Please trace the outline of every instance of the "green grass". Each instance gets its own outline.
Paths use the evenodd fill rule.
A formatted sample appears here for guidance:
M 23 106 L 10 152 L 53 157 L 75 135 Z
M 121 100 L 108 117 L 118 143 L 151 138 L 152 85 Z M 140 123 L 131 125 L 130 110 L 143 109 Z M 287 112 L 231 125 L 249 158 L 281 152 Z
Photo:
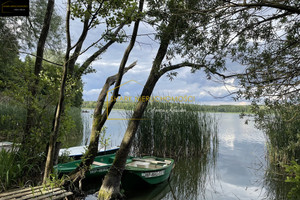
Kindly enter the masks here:
M 41 171 L 40 166 L 42 159 L 39 155 L 39 159 L 33 158 L 29 158 L 22 155 L 22 152 L 18 152 L 14 147 L 10 152 L 3 149 L 0 152 L 0 192 L 4 191 L 11 188 L 22 187 L 26 184 L 32 184 L 40 180 L 39 175 Z
M 12 151 L 13 152 L 0 151 L 0 192 L 12 188 L 22 186 L 28 183 L 33 184 L 37 184 L 41 179 L 41 172 L 42 172 L 45 159 L 45 153 L 47 144 L 49 140 L 49 135 L 51 131 L 54 112 L 54 107 L 43 110 L 37 118 L 36 124 L 38 125 L 30 135 L 30 149 L 26 149 L 24 152 Z M 0 106 L 0 141 L 8 141 L 18 143 L 20 144 L 24 131 L 26 115 L 26 111 L 21 105 L 7 104 L 2 103 Z M 58 140 L 62 142 L 62 147 L 79 145 L 82 139 L 82 131 L 81 108 L 67 108 L 65 114 L 61 119 L 60 134 Z M 25 154 L 27 150 L 34 152 L 30 158 Z

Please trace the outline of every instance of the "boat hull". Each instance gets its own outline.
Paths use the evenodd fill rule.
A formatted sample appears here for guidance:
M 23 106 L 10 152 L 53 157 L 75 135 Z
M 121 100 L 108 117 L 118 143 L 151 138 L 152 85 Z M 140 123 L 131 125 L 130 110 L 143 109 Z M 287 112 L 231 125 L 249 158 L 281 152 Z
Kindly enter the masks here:
M 122 180 L 122 185 L 126 187 L 136 187 L 150 185 L 155 185 L 161 183 L 165 181 L 169 178 L 171 171 L 174 165 L 174 160 L 167 158 L 159 158 L 151 156 L 144 156 L 146 157 L 138 158 L 128 157 L 126 163 L 125 169 L 123 173 Z M 109 169 L 112 165 L 115 158 L 115 154 L 110 154 L 96 157 L 90 169 L 86 174 L 86 178 L 92 178 L 106 175 Z M 60 177 L 65 174 L 68 174 L 75 170 L 82 160 L 76 160 L 71 162 L 56 165 L 54 168 Z
M 115 156 L 115 154 L 107 154 L 109 155 L 104 155 L 95 157 L 93 164 L 91 166 L 90 170 L 85 174 L 86 178 L 90 178 L 102 176 L 106 175 L 114 160 Z M 55 167 L 54 165 L 54 170 L 56 171 L 59 176 L 61 176 L 65 174 L 69 174 L 76 169 L 79 165 L 81 161 L 82 160 L 77 160 L 70 162 L 56 165 Z M 128 158 L 127 162 L 131 162 L 130 158 L 129 160 Z
M 151 185 L 155 185 L 163 182 L 167 180 L 170 176 L 172 169 L 174 165 L 174 161 L 173 159 L 165 158 L 160 158 L 148 156 L 145 156 L 145 157 L 137 159 L 133 158 L 132 162 L 127 164 L 122 178 L 122 184 L 131 187 L 137 187 Z M 138 164 L 134 164 L 135 161 Z
M 59 154 L 59 156 L 66 155 L 69 157 L 74 158 L 72 159 L 77 160 L 81 159 L 82 156 L 86 151 L 87 148 L 88 150 L 88 146 L 75 146 L 77 147 L 72 147 L 64 149 L 60 149 Z M 110 154 L 116 153 L 119 149 L 119 147 L 112 147 L 110 148 L 98 148 L 98 151 L 97 156 L 105 155 Z

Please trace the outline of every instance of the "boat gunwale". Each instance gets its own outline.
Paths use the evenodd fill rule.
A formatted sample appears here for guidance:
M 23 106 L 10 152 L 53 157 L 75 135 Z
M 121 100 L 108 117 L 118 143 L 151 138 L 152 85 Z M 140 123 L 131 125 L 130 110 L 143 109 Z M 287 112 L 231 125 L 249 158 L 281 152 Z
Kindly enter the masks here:
M 131 166 L 129 166 L 127 165 L 131 163 L 126 164 L 125 169 L 126 171 L 131 172 L 129 171 L 134 172 L 155 172 L 167 169 L 173 166 L 174 164 L 174 160 L 170 158 L 163 158 L 163 159 L 158 157 L 152 156 L 145 156 L 139 159 L 141 159 L 153 158 L 158 159 L 157 158 L 162 160 L 157 160 L 158 161 L 165 162 L 163 161 L 167 160 L 172 162 L 164 166 L 160 166 L 162 167 L 156 169 L 150 168 L 146 168 Z M 146 162 L 147 164 L 147 161 L 143 161 Z M 154 159 L 153 161 L 155 161 Z M 141 162 L 143 162 L 142 160 Z

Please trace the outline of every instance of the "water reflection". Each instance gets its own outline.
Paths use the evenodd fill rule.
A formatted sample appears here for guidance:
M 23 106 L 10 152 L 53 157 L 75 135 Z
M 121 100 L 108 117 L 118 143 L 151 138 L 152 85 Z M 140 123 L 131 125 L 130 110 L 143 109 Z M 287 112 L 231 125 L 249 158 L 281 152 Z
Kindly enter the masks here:
M 80 145 L 82 146 L 84 145 L 88 145 L 90 141 L 90 137 L 92 125 L 93 116 L 92 112 L 94 111 L 91 109 L 85 109 L 87 110 L 83 110 L 85 111 L 81 113 L 81 115 L 83 123 L 83 137 Z
M 281 172 L 273 165 L 269 164 L 266 160 L 267 151 L 266 150 L 266 139 L 263 133 L 254 127 L 254 123 L 250 121 L 248 125 L 245 124 L 245 119 L 240 119 L 238 114 L 226 113 L 217 114 L 219 134 L 218 135 L 219 140 L 218 153 L 212 156 L 213 153 L 200 155 L 199 157 L 192 157 L 176 161 L 176 165 L 173 172 L 170 182 L 162 183 L 155 187 L 136 191 L 126 191 L 127 198 L 133 200 L 161 199 L 165 200 L 182 199 L 187 199 L 191 200 L 196 199 L 221 200 L 244 199 L 242 200 L 256 199 L 279 199 L 285 200 L 288 189 Z M 120 136 L 111 136 L 116 144 L 121 141 L 125 128 L 124 122 L 120 121 L 109 121 L 108 130 L 117 130 L 112 133 Z M 86 199 L 96 199 L 96 197 L 90 196 Z M 119 115 L 116 111 L 114 114 Z
M 126 129 L 127 120 L 107 120 L 105 124 L 106 130 L 106 138 L 110 138 L 110 145 L 112 146 L 116 146 L 120 145 L 121 142 Z M 84 127 L 83 128 L 84 130 L 83 137 L 81 145 L 88 145 L 90 141 L 89 137 L 90 137 L 92 126 L 93 118 L 93 114 L 94 110 L 92 109 L 84 109 L 88 112 L 83 112 L 82 115 L 83 123 Z M 122 116 L 125 116 L 125 111 L 119 110 L 113 110 L 110 114 L 109 118 L 125 118 Z
M 286 174 L 284 170 L 274 163 L 269 163 L 268 166 L 269 167 L 265 170 L 264 185 L 266 189 L 266 196 L 267 196 L 269 200 L 279 200 L 277 199 L 284 200 L 288 200 L 287 195 L 290 190 L 292 186 L 290 183 L 286 183 L 284 180 L 286 179 Z

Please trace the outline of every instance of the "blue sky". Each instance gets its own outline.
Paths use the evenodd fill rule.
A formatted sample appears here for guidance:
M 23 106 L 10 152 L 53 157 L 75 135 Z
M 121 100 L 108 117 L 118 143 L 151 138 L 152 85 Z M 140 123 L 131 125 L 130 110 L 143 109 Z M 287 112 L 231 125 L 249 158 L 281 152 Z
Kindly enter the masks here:
M 228 95 L 228 91 L 232 92 L 237 89 L 233 86 L 236 80 L 232 79 L 228 80 L 226 85 L 214 78 L 211 80 L 207 80 L 205 73 L 201 71 L 191 73 L 189 68 L 183 68 L 175 71 L 179 73 L 172 82 L 166 75 L 159 80 L 156 86 L 153 94 L 161 96 L 194 96 L 196 103 L 209 105 L 228 104 L 248 104 L 244 101 L 234 102 L 232 97 L 220 98 L 214 98 L 217 97 L 222 97 Z M 136 96 L 140 94 L 142 90 L 142 86 L 146 81 L 148 76 L 158 47 L 158 43 L 152 39 L 146 36 L 139 36 L 133 50 L 127 63 L 127 66 L 137 60 L 137 65 L 125 74 L 122 83 L 132 80 L 135 80 L 123 86 L 120 91 L 121 96 Z M 87 74 L 82 77 L 84 84 L 83 99 L 86 101 L 96 101 L 102 87 L 105 82 L 107 77 L 117 73 L 122 56 L 127 46 L 127 42 L 123 44 L 113 44 L 102 56 L 92 63 L 92 67 L 96 70 L 96 73 Z M 101 27 L 98 27 L 90 32 L 84 46 L 86 47 L 93 42 L 96 41 L 101 32 Z M 78 21 L 73 21 L 71 24 L 71 33 L 73 40 L 73 45 L 81 30 L 82 24 Z M 139 34 L 150 33 L 154 32 L 153 28 L 143 23 L 140 24 Z M 83 55 L 79 57 L 78 62 L 81 63 L 96 50 L 92 48 Z M 64 14 L 64 6 L 60 2 L 58 6 L 60 14 Z M 237 69 L 241 66 L 233 65 L 228 67 L 233 70 Z M 126 32 L 130 33 L 133 26 L 126 28 Z

